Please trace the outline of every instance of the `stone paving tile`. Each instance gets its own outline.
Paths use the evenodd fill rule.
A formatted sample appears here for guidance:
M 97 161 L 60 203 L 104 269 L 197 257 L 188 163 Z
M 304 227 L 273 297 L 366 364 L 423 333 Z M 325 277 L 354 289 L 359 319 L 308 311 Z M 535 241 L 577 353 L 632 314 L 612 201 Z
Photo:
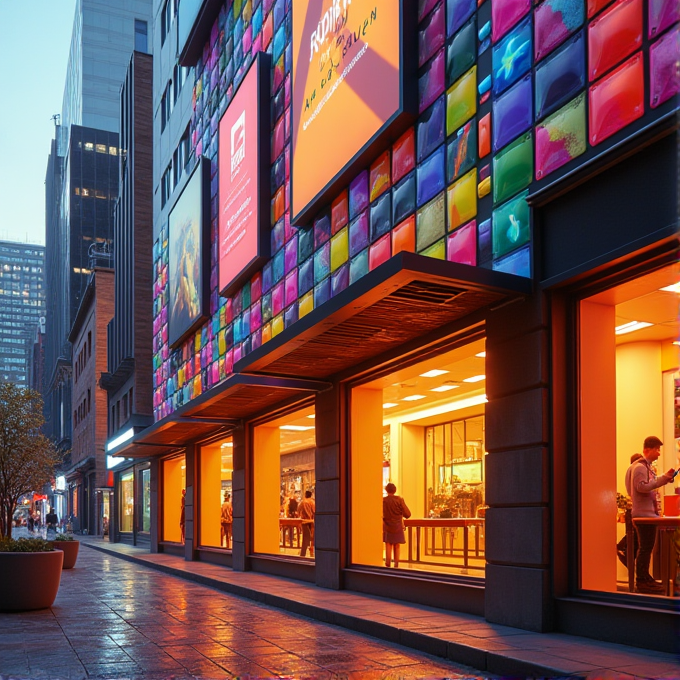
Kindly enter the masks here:
M 204 678 L 229 678 L 238 676 L 269 677 L 280 674 L 317 680 L 345 680 L 371 673 L 382 679 L 392 666 L 407 668 L 414 678 L 429 675 L 441 677 L 482 676 L 474 670 L 420 653 L 211 589 L 91 550 L 82 551 L 76 568 L 63 573 L 58 598 L 52 610 L 0 616 L 0 680 L 9 673 L 20 678 L 75 680 L 90 678 L 124 678 L 146 680 Z

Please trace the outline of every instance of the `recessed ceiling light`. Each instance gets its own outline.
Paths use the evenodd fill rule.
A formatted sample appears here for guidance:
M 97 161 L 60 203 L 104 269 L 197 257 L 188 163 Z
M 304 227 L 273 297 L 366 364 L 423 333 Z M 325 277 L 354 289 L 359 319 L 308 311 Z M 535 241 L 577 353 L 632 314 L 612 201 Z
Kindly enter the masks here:
M 314 426 L 289 425 L 283 425 L 279 427 L 281 430 L 294 431 L 300 432 L 314 429 Z
M 433 377 L 437 377 L 445 374 L 449 372 L 450 371 L 439 369 L 433 369 L 431 370 L 426 372 L 422 374 L 420 374 L 420 377 L 424 377 L 428 378 Z
M 667 286 L 663 287 L 659 290 L 680 294 L 680 282 Z
M 679 346 L 680 346 L 680 341 L 674 341 L 673 344 Z
M 618 335 L 625 334 L 639 330 L 653 325 L 652 323 L 646 322 L 631 321 L 616 327 L 615 330 L 615 334 Z
M 475 355 L 477 357 L 484 358 L 486 357 L 486 353 L 487 352 L 484 351 L 480 352 Z
M 485 376 L 483 373 L 482 375 L 478 375 L 467 378 L 462 381 L 468 383 L 473 383 L 485 380 Z
M 440 392 L 444 392 L 449 391 L 455 389 L 459 387 L 459 385 L 444 384 L 444 385 L 439 386 L 431 389 L 430 391 Z
M 383 404 L 383 408 L 386 409 L 394 407 L 398 405 L 397 403 L 389 403 L 389 402 Z
M 426 398 L 425 395 L 421 395 L 415 394 L 417 395 L 411 395 L 403 398 L 402 400 L 405 401 L 414 401 Z
M 315 419 L 315 414 L 312 414 L 305 416 L 309 419 Z
M 233 447 L 233 442 L 226 442 L 221 444 L 221 448 L 232 447 Z

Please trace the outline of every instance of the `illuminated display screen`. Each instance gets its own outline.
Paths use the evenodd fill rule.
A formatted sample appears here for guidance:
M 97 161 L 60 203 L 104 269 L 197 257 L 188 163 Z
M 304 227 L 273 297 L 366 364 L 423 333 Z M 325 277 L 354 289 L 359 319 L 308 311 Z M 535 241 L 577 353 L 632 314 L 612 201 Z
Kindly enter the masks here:
M 254 272 L 269 256 L 268 240 L 263 234 L 263 223 L 268 216 L 267 176 L 262 180 L 261 169 L 269 166 L 268 158 L 263 158 L 263 151 L 268 155 L 268 116 L 264 111 L 269 106 L 260 106 L 262 83 L 268 84 L 267 55 L 259 55 L 242 82 L 225 112 L 219 125 L 219 289 L 223 295 L 227 295 Z M 262 135 L 261 126 L 263 121 L 265 127 Z
M 195 169 L 169 215 L 169 293 L 168 338 L 171 346 L 176 346 L 195 328 L 206 318 L 204 306 L 206 286 L 206 279 L 204 270 L 208 265 L 205 255 L 206 240 L 204 230 L 206 205 L 204 179 L 204 159 Z
M 293 152 L 292 207 L 293 223 L 300 224 L 309 220 L 318 204 L 324 199 L 324 190 L 337 181 L 341 181 L 360 152 L 383 131 L 392 119 L 401 112 L 402 79 L 401 58 L 401 3 L 389 0 L 293 0 L 293 111 L 292 136 Z

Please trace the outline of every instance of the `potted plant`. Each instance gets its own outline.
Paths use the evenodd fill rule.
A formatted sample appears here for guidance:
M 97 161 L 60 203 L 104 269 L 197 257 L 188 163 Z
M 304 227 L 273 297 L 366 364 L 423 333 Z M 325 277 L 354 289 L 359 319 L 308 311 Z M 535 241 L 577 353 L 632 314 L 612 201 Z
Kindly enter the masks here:
M 64 553 L 43 539 L 23 539 L 15 540 L 11 538 L 13 515 L 21 496 L 42 489 L 50 480 L 58 460 L 54 446 L 40 431 L 44 422 L 41 397 L 36 391 L 20 388 L 11 383 L 1 383 L 0 388 L 0 610 L 17 611 L 50 607 L 55 599 L 59 585 Z
M 50 539 L 56 549 L 63 551 L 64 555 L 63 565 L 63 569 L 70 569 L 74 567 L 76 562 L 79 550 L 79 542 L 73 535 L 67 534 L 56 534 L 55 539 Z
M 56 550 L 52 543 L 39 538 L 2 538 L 0 544 L 0 611 L 23 611 L 48 608 L 52 606 L 59 588 L 64 554 L 61 550 Z

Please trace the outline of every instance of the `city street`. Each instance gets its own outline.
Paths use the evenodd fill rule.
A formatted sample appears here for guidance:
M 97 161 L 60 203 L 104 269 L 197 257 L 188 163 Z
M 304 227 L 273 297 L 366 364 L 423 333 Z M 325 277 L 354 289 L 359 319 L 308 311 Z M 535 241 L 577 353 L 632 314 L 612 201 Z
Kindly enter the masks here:
M 81 550 L 76 568 L 64 571 L 57 600 L 51 610 L 0 615 L 0 678 L 75 678 L 95 677 L 118 678 L 215 678 L 242 677 L 351 678 L 482 677 L 475 670 L 430 656 L 223 593 L 85 548 Z

